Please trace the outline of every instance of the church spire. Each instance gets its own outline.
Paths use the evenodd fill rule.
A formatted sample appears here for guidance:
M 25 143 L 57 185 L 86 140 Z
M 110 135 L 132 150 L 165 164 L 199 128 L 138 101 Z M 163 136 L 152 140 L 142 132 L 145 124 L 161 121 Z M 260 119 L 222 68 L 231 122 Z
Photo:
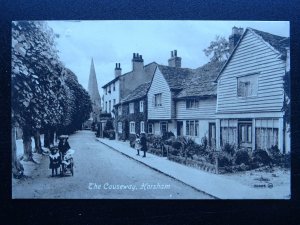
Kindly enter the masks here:
M 93 58 L 92 57 L 91 64 L 89 77 L 88 88 L 88 92 L 90 96 L 92 102 L 93 110 L 94 113 L 97 114 L 99 113 L 101 106 L 101 100 L 98 88 L 97 79 L 94 64 Z

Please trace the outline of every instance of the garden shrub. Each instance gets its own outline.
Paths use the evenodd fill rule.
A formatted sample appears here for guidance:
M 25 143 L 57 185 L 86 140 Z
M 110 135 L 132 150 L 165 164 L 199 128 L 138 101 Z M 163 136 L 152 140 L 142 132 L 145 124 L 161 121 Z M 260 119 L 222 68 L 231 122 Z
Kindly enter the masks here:
M 179 141 L 176 140 L 172 142 L 172 148 L 179 150 L 182 146 L 182 143 Z
M 221 151 L 220 153 L 219 151 L 218 158 L 218 166 L 221 167 L 228 167 L 233 165 L 233 157 L 229 154 L 226 152 Z
M 222 151 L 227 153 L 231 155 L 234 155 L 235 151 L 235 146 L 228 143 L 225 143 L 222 147 Z
M 245 165 L 249 165 L 250 163 L 250 156 L 247 150 L 241 149 L 242 150 L 238 150 L 235 154 L 235 164 L 238 165 L 244 164 Z
M 272 161 L 270 157 L 266 151 L 264 150 L 258 149 L 260 150 L 255 150 L 253 153 L 252 158 L 252 162 L 253 162 L 255 166 L 270 165 Z
M 283 160 L 283 156 L 280 151 L 277 145 L 273 146 L 269 149 L 268 150 L 269 154 L 273 164 L 278 165 L 282 164 Z
M 175 137 L 174 133 L 170 131 L 168 132 L 164 132 L 162 136 L 162 140 L 164 141 L 170 139 L 170 137 Z

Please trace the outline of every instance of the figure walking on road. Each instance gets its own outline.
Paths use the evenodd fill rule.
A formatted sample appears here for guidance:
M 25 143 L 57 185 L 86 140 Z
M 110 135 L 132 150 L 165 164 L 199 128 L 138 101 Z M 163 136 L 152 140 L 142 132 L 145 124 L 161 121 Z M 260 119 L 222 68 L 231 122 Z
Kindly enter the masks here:
M 141 144 L 140 136 L 137 134 L 136 133 L 135 147 L 135 148 L 137 151 L 137 155 L 141 155 L 139 154 L 142 147 Z
M 145 132 L 141 133 L 141 139 L 140 137 L 141 146 L 141 150 L 144 152 L 143 157 L 146 157 L 147 145 L 147 141 L 145 133 L 143 133 Z

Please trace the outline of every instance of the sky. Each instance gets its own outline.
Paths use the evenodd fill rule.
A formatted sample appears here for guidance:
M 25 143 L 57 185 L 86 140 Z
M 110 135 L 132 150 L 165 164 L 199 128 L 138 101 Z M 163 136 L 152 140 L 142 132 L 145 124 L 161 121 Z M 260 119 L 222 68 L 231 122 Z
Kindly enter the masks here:
M 132 67 L 131 61 L 133 53 L 138 53 L 143 56 L 145 66 L 153 61 L 167 66 L 172 50 L 177 50 L 177 55 L 182 58 L 182 67 L 191 68 L 196 68 L 201 66 L 209 61 L 209 57 L 206 57 L 203 50 L 208 47 L 211 41 L 218 35 L 228 38 L 232 31 L 233 26 L 245 28 L 249 27 L 281 36 L 289 37 L 289 21 L 180 21 L 130 21 L 122 20 L 96 21 L 47 21 L 48 24 L 59 37 L 56 40 L 56 46 L 59 51 L 60 60 L 77 75 L 79 82 L 87 90 L 91 61 L 93 57 L 100 95 L 103 95 L 102 86 L 114 78 L 114 73 L 115 63 L 121 63 L 122 74 L 131 71 Z

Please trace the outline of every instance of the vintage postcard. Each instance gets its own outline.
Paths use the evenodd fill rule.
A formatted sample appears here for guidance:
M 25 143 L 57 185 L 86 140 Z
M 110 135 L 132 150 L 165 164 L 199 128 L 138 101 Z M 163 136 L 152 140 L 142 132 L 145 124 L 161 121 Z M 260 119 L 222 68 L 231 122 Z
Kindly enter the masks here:
M 165 21 L 114 20 L 74 21 L 12 21 L 12 109 L 12 199 L 226 199 L 291 199 L 290 96 L 290 25 L 288 21 Z

